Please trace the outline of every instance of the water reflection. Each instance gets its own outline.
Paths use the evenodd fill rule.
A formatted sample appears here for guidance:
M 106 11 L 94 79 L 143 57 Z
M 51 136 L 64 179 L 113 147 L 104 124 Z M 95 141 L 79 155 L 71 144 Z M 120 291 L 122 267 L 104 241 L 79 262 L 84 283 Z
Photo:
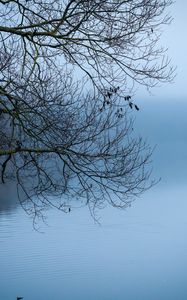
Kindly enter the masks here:
M 10 183 L 1 184 L 0 189 L 0 216 L 10 214 L 18 207 L 19 203 L 17 195 L 16 186 L 13 182 L 8 182 Z
M 101 212 L 101 226 L 95 224 L 86 210 L 74 211 L 66 215 L 54 211 L 48 212 L 48 226 L 44 225 L 40 227 L 45 233 L 41 234 L 33 230 L 31 221 L 19 207 L 8 217 L 0 221 L 0 239 L 1 243 L 0 252 L 0 267 L 1 271 L 0 292 L 0 299 L 12 300 L 18 295 L 23 295 L 26 300 L 38 299 L 42 300 L 61 299 L 106 300 L 110 299 L 129 300 L 142 299 L 146 300 L 151 299 L 156 300 L 175 299 L 186 300 L 187 296 L 186 280 L 187 274 L 187 246 L 186 233 L 187 227 L 186 214 L 187 204 L 185 198 L 187 191 L 186 186 L 176 186 L 169 190 L 155 188 L 147 193 L 141 200 L 134 203 L 131 208 L 123 212 L 110 209 L 106 209 Z
M 186 197 L 187 193 L 187 168 L 187 139 L 181 137 L 186 137 L 186 130 L 183 126 L 177 128 L 172 139 L 167 140 L 166 131 L 164 141 L 160 142 L 162 131 L 158 124 L 158 127 L 145 126 L 145 134 L 154 137 L 158 147 L 154 161 L 156 173 L 163 178 L 160 184 L 154 187 L 135 202 L 130 208 L 123 212 L 107 208 L 100 212 L 101 220 L 101 226 L 94 223 L 86 209 L 74 210 L 65 215 L 55 211 L 48 212 L 47 225 L 39 223 L 39 229 L 45 233 L 37 233 L 32 226 L 32 222 L 16 202 L 15 192 L 14 188 L 3 186 L 1 190 L 0 217 L 0 299 L 13 300 L 19 295 L 24 296 L 24 300 L 49 300 L 53 299 L 84 300 L 125 300 L 167 300 L 187 300 L 187 287 L 186 283 L 187 273 L 187 221 L 186 217 L 187 205 Z M 176 119 L 182 124 L 186 114 L 181 112 L 179 120 L 176 110 Z M 149 123 L 155 118 L 145 114 L 142 118 Z M 159 117 L 162 122 L 167 115 L 159 113 Z M 180 128 L 180 139 L 174 136 L 178 134 Z

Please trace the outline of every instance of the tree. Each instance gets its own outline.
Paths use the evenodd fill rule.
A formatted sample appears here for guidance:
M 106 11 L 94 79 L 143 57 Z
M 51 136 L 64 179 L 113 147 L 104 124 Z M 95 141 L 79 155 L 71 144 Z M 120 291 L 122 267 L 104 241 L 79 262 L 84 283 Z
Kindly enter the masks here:
M 39 217 L 47 206 L 53 206 L 66 212 L 70 211 L 73 198 L 82 200 L 94 215 L 94 209 L 108 202 L 113 206 L 122 208 L 128 206 L 134 197 L 146 189 L 146 184 L 150 174 L 146 167 L 152 152 L 147 145 L 133 134 L 133 129 L 128 107 L 138 109 L 131 99 L 130 93 L 136 84 L 142 84 L 149 88 L 161 81 L 170 81 L 173 77 L 173 70 L 163 48 L 157 48 L 160 26 L 169 23 L 172 19 L 164 13 L 171 0 L 118 0 L 55 0 L 51 1 L 19 0 L 0 0 L 1 16 L 0 37 L 0 141 L 1 180 L 3 184 L 9 178 L 17 181 L 21 204 L 28 213 Z

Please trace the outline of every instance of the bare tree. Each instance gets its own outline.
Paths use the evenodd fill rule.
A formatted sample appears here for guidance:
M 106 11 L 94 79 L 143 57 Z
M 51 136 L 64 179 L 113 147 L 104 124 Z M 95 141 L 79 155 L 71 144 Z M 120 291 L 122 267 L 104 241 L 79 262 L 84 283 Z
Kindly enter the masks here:
M 36 1 L 0 0 L 1 17 L 0 36 L 0 148 L 1 180 L 3 184 L 8 178 L 16 179 L 18 186 L 18 194 L 21 190 L 20 202 L 28 213 L 37 216 L 42 215 L 45 208 L 52 206 L 67 212 L 71 209 L 72 203 L 71 198 L 79 199 L 94 212 L 95 207 L 101 207 L 107 202 L 116 207 L 127 207 L 134 197 L 145 190 L 149 173 L 146 168 L 151 152 L 142 140 L 134 137 L 132 124 L 127 107 L 139 109 L 131 100 L 129 92 L 136 83 L 143 84 L 148 88 L 154 86 L 157 82 L 173 80 L 173 72 L 164 50 L 157 48 L 160 26 L 170 22 L 170 17 L 164 14 L 165 9 L 171 4 L 171 0 L 128 0 L 124 1 L 94 0 L 72 0 Z

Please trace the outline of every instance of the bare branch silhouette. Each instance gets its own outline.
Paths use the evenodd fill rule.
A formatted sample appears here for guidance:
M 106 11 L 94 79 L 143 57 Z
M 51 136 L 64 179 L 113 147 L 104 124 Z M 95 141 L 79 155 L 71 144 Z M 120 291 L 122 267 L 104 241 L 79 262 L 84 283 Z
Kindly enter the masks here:
M 133 199 L 151 185 L 147 183 L 150 173 L 147 165 L 150 159 L 151 149 L 133 133 L 133 123 L 129 115 L 129 107 L 139 112 L 139 107 L 133 103 L 130 92 L 137 83 L 150 88 L 159 82 L 172 81 L 174 74 L 164 49 L 158 47 L 161 25 L 169 24 L 171 19 L 164 11 L 171 4 L 171 0 L 128 0 L 124 1 L 72 0 L 34 1 L 0 0 L 1 18 L 0 37 L 0 158 L 2 183 L 9 179 L 17 181 L 21 204 L 27 213 L 37 216 L 42 216 L 45 209 L 50 206 L 55 207 L 65 212 L 70 212 L 73 205 L 73 199 L 78 199 L 82 203 L 87 205 L 93 214 L 95 207 L 103 207 L 107 202 L 116 207 L 127 207 Z

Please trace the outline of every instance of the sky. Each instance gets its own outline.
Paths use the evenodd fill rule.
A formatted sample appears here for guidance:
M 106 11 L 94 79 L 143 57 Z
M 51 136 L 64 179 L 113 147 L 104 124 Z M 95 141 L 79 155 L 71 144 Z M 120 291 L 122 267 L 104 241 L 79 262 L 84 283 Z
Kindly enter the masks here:
M 172 65 L 177 67 L 176 72 L 176 76 L 173 84 L 163 84 L 158 86 L 151 91 L 151 95 L 147 94 L 145 90 L 140 88 L 137 93 L 137 98 L 139 95 L 141 99 L 144 98 L 147 100 L 167 100 L 177 101 L 178 100 L 187 100 L 187 91 L 186 87 L 187 81 L 187 57 L 186 53 L 187 45 L 187 36 L 186 32 L 187 24 L 187 15 L 186 17 L 187 9 L 187 0 L 176 0 L 168 9 L 168 11 L 171 15 L 173 19 L 172 23 L 168 26 L 163 27 L 163 33 L 160 42 L 160 44 L 168 49 L 168 56 L 170 57 Z

